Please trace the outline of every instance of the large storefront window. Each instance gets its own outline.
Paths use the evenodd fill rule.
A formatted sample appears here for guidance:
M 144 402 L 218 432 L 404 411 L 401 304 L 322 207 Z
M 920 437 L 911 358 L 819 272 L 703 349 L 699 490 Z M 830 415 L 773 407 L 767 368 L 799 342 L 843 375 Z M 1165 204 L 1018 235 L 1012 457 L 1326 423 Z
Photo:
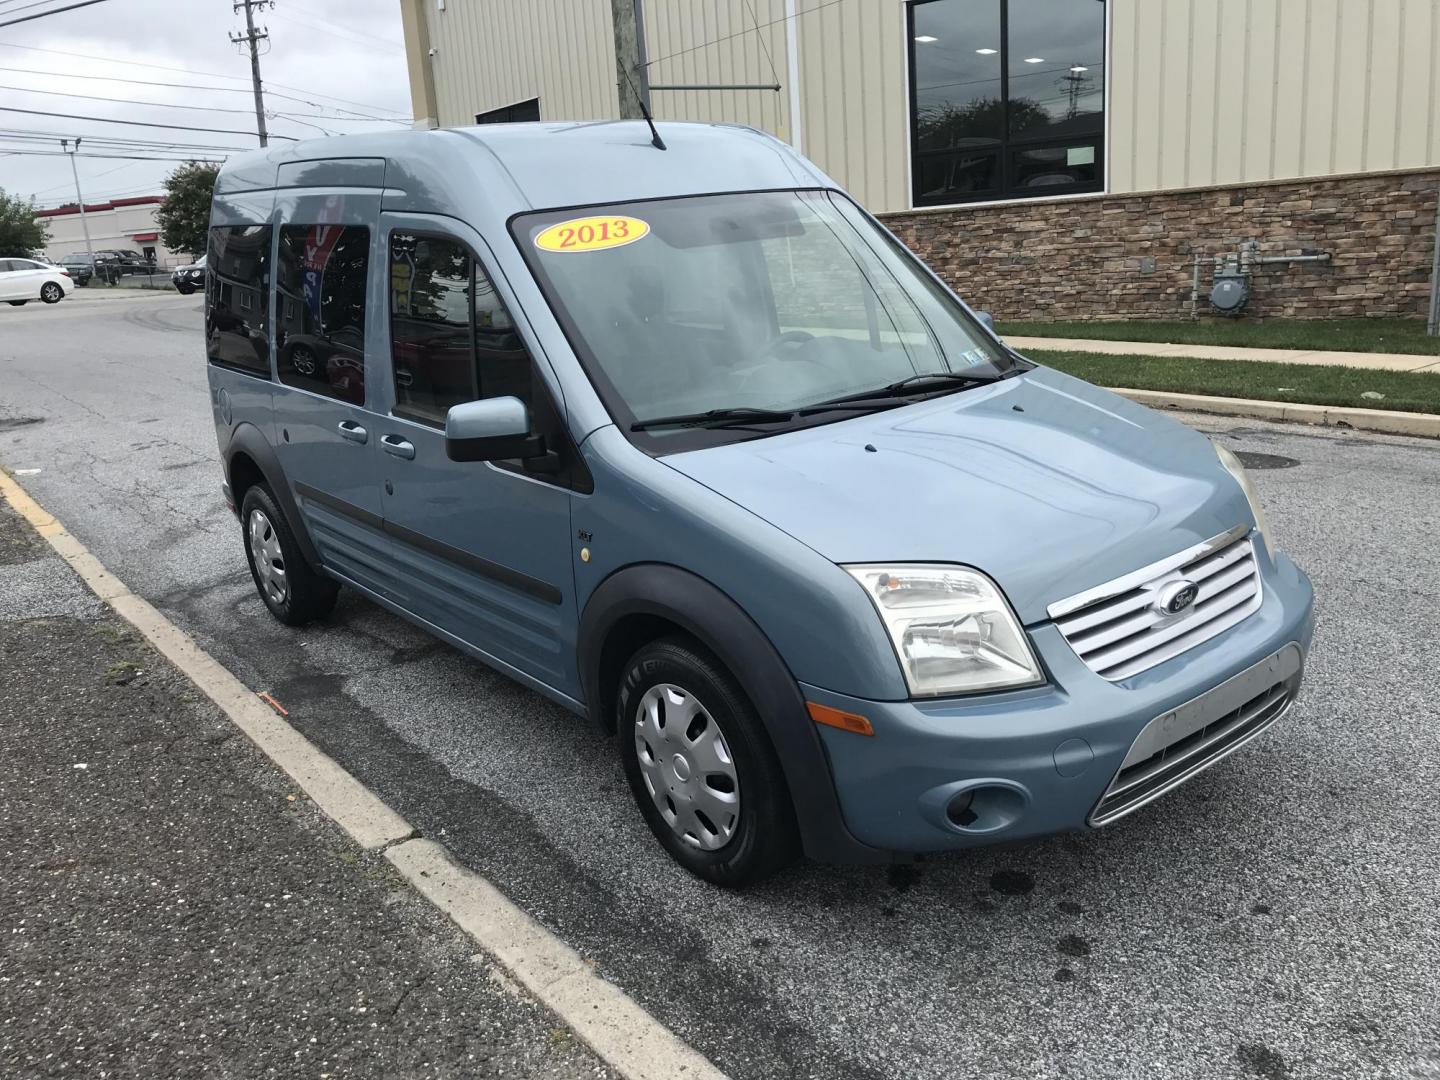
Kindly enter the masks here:
M 916 206 L 1097 191 L 1103 190 L 1105 47 L 1105 0 L 913 0 L 910 7 L 912 173 Z

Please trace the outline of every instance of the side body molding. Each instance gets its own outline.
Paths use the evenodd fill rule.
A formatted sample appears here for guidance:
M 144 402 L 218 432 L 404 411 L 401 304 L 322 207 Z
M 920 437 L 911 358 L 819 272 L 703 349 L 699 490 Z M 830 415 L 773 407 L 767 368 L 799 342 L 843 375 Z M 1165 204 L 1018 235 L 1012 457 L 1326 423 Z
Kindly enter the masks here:
M 589 717 L 605 731 L 614 731 L 617 718 L 610 714 L 618 669 L 629 657 L 616 655 L 606 642 L 619 624 L 633 616 L 660 618 L 677 625 L 705 645 L 739 681 L 766 727 L 785 775 L 806 855 L 832 864 L 890 862 L 890 854 L 857 842 L 845 827 L 825 750 L 809 718 L 796 680 L 764 633 L 729 596 L 699 576 L 667 564 L 630 565 L 615 572 L 593 591 L 581 617 L 576 643 L 580 675 Z
M 325 573 L 320 557 L 309 534 L 277 455 L 262 432 L 252 424 L 242 423 L 235 427 L 224 450 L 226 479 L 236 497 L 237 511 L 241 494 L 237 488 L 234 463 L 238 454 L 243 453 L 254 461 L 274 495 L 278 504 L 308 563 L 319 573 Z

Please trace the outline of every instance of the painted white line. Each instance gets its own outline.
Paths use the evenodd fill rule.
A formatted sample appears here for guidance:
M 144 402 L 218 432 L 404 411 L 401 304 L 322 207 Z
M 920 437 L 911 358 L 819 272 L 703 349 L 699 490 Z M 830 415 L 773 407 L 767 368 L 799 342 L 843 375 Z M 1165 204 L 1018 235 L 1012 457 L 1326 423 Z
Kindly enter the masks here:
M 134 594 L 1 469 L 0 495 L 43 536 L 84 582 L 204 693 L 331 818 L 363 848 L 380 850 L 412 887 L 457 924 L 626 1080 L 726 1080 L 726 1076 L 621 990 L 599 976 L 569 946 L 513 904 L 485 878 L 459 865 L 442 845 L 417 837 L 409 823 L 313 744 L 143 598 Z

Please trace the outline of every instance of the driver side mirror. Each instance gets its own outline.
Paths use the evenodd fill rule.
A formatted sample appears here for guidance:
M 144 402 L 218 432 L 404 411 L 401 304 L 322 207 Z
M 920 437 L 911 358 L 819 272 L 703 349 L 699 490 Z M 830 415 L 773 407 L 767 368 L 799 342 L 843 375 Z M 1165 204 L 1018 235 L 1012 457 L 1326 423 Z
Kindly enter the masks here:
M 995 324 L 993 316 L 989 311 L 975 311 L 976 318 L 992 333 L 995 333 Z
M 464 462 L 522 459 L 532 468 L 541 468 L 557 456 L 547 451 L 544 436 L 531 432 L 528 413 L 525 404 L 517 397 L 505 396 L 462 403 L 451 407 L 447 414 L 445 431 L 447 455 L 451 461 Z

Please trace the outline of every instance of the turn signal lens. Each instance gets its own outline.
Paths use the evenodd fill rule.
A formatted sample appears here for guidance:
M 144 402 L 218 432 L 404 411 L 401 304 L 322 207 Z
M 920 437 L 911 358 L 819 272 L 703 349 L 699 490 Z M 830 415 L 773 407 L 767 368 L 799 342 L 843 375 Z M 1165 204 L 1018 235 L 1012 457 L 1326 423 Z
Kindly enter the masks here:
M 865 717 L 816 703 L 806 701 L 806 707 L 814 722 L 865 736 L 874 736 L 873 727 Z

